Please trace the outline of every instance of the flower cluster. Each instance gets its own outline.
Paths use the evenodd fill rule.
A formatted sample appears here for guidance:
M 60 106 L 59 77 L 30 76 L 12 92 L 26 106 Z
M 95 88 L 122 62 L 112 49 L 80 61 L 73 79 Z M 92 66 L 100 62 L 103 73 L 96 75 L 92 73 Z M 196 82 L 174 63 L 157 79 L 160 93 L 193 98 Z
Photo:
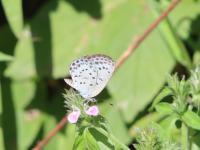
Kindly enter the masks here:
M 78 122 L 79 118 L 84 118 L 92 116 L 98 116 L 99 114 L 99 109 L 97 105 L 91 104 L 91 102 L 89 102 L 81 97 L 79 94 L 74 91 L 75 90 L 69 89 L 71 90 L 66 90 L 66 94 L 64 94 L 65 100 L 65 106 L 66 106 L 68 110 L 68 114 L 67 118 L 70 123 L 74 124 Z
M 69 122 L 72 123 L 77 123 L 78 120 L 81 114 L 81 113 L 80 109 L 76 108 L 78 109 L 74 110 L 68 114 L 68 118 L 67 116 Z M 99 110 L 97 106 L 98 105 L 93 105 L 95 106 L 90 106 L 86 111 L 85 109 L 85 113 L 90 116 L 97 116 L 99 114 Z

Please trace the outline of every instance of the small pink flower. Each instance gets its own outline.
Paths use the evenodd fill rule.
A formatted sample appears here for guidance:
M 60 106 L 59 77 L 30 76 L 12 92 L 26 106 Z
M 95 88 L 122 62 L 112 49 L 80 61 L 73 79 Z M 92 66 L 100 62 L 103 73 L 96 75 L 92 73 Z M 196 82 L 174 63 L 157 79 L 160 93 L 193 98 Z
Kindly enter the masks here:
M 99 110 L 97 106 L 95 105 L 90 107 L 86 110 L 86 114 L 90 115 L 91 116 L 97 116 L 99 114 Z
M 69 117 L 67 117 L 69 122 L 72 123 L 76 123 L 77 122 L 80 115 L 80 110 L 77 110 L 72 112 L 67 116 Z

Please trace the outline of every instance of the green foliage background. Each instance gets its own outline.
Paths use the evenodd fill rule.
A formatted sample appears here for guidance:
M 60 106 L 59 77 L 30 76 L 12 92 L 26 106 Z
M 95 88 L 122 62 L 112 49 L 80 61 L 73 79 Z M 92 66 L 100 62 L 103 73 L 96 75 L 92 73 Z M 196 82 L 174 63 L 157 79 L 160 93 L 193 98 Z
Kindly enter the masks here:
M 0 87 L 0 149 L 18 149 L 22 150 L 29 149 L 35 145 L 37 141 L 46 135 L 66 113 L 64 106 L 62 94 L 67 86 L 63 80 L 68 75 L 68 66 L 72 60 L 84 55 L 100 53 L 108 55 L 117 60 L 119 57 L 132 41 L 133 37 L 139 36 L 170 2 L 169 0 L 96 0 L 34 0 L 30 1 L 14 0 L 1 0 L 0 15 L 0 76 L 1 80 Z M 115 74 L 104 91 L 97 98 L 100 104 L 101 112 L 108 120 L 111 125 L 113 133 L 119 140 L 128 145 L 132 142 L 135 136 L 134 128 L 147 126 L 149 122 L 158 120 L 163 116 L 154 112 L 146 114 L 148 106 L 165 83 L 167 75 L 174 70 L 182 73 L 186 70 L 191 69 L 198 61 L 200 57 L 200 0 L 183 0 L 164 22 L 163 21 Z M 67 124 L 64 129 L 55 136 L 44 149 L 72 149 L 75 135 L 75 129 L 74 125 Z M 165 127 L 169 127 L 167 121 L 160 123 Z M 199 139 L 195 144 L 200 145 Z M 175 130 L 173 134 L 177 134 Z

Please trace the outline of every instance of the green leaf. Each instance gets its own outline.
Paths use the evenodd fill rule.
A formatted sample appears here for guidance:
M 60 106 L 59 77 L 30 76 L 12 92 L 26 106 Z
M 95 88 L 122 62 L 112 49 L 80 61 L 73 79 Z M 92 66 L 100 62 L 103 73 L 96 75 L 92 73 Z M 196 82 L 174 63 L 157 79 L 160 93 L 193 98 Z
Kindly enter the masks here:
M 126 143 L 127 144 L 131 142 L 131 138 L 128 132 L 128 130 L 125 124 L 124 123 L 123 117 L 120 113 L 120 112 L 113 99 L 107 99 L 97 98 L 100 100 L 105 100 L 105 102 L 100 104 L 100 109 L 103 116 L 108 120 L 107 124 L 109 124 L 109 127 L 106 128 L 110 128 L 114 136 L 116 136 L 122 143 Z M 105 95 L 103 91 L 102 96 Z M 112 104 L 114 105 L 109 105 Z
M 82 133 L 78 133 L 75 139 L 74 145 L 73 148 L 75 150 L 89 149 L 88 150 L 92 149 L 96 150 L 100 150 L 100 149 L 99 145 L 98 145 L 96 140 L 90 132 L 91 131 L 87 128 L 86 127 Z
M 93 136 L 90 132 L 88 128 L 85 129 L 83 134 L 84 134 L 85 148 L 85 149 L 89 149 L 90 150 L 91 149 L 96 150 L 100 150 L 99 146 L 98 146 L 97 142 Z
M 0 149 L 3 150 L 5 149 L 4 144 L 3 136 L 4 138 L 3 134 L 2 121 L 3 121 L 2 118 L 2 109 L 3 111 L 2 106 L 2 96 L 1 92 L 2 94 L 1 87 L 1 80 L 0 82 Z
M 152 105 L 149 110 L 152 110 L 155 106 L 157 104 L 161 101 L 164 99 L 162 98 L 166 98 L 164 97 L 171 95 L 171 90 L 168 88 L 163 88 L 158 94 L 153 101 Z
M 2 107 L 3 105 L 2 121 L 3 119 L 2 125 L 4 133 L 5 143 L 5 148 L 8 149 L 13 149 L 13 146 L 18 148 L 19 149 L 23 150 L 28 149 L 34 140 L 39 131 L 43 121 L 43 116 L 40 111 L 36 108 L 27 108 L 28 104 L 30 103 L 34 96 L 36 88 L 36 86 L 35 82 L 31 80 L 19 81 L 11 81 L 4 78 L 2 84 L 2 96 L 3 102 Z
M 91 128 L 89 129 L 91 133 L 97 142 L 101 150 L 107 150 L 114 149 L 114 146 L 112 141 L 111 140 L 109 135 L 110 135 L 108 132 L 101 128 L 97 127 L 93 128 Z M 99 130 L 103 131 L 102 130 L 105 132 L 99 132 Z
M 32 68 L 35 68 L 34 50 L 33 47 L 32 38 L 30 37 L 25 37 L 27 38 L 23 38 L 19 39 L 15 47 L 15 52 L 14 57 L 15 59 L 10 63 L 9 64 L 4 73 L 6 77 L 12 77 L 12 79 L 21 80 L 32 78 L 36 76 L 36 70 Z M 27 25 L 26 32 L 30 32 L 29 28 Z M 27 65 L 24 65 L 25 64 Z
M 200 137 L 200 132 L 197 132 L 192 138 L 192 139 L 194 142 L 194 144 L 198 146 L 199 148 L 200 146 L 200 139 L 199 141 Z
M 80 150 L 85 148 L 84 137 L 83 135 L 78 135 L 77 137 L 76 135 L 75 141 L 73 146 L 73 150 Z
M 180 130 L 178 129 L 177 128 L 175 122 L 176 124 L 176 121 L 180 118 L 174 113 L 172 114 L 167 116 L 162 118 L 163 119 L 160 119 L 158 123 L 160 124 L 160 127 L 161 125 L 163 129 L 164 129 L 166 137 L 175 139 L 179 139 L 180 137 L 180 133 L 179 135 Z
M 117 70 L 111 81 L 108 85 L 114 100 L 117 101 L 116 104 L 119 108 L 126 122 L 130 122 L 136 117 L 138 113 L 144 109 L 146 105 L 150 102 L 162 86 L 166 79 L 166 75 L 170 72 L 174 65 L 174 60 L 170 53 L 161 36 L 157 29 L 156 29 L 134 53 L 119 70 Z M 134 18 L 136 19 L 135 23 L 131 25 L 131 21 L 125 28 L 122 24 L 121 26 L 121 31 L 126 29 L 133 33 L 133 35 L 140 35 L 152 21 L 153 17 L 151 16 L 151 12 L 142 11 L 141 7 L 141 2 L 137 1 L 129 1 L 122 6 L 124 6 L 123 11 L 132 10 L 128 15 L 123 17 L 131 17 L 128 19 Z M 129 25 L 137 27 L 130 29 Z M 127 44 L 126 48 L 129 44 L 123 41 L 123 42 Z M 138 17 L 142 15 L 144 17 Z M 127 22 L 126 20 L 121 22 Z M 142 26 L 143 23 L 146 26 Z
M 193 67 L 192 66 L 192 63 L 190 59 L 189 55 L 186 48 L 185 47 L 183 43 L 178 37 L 176 31 L 175 33 L 175 29 L 171 24 L 170 20 L 168 18 L 164 20 L 163 20 L 159 26 L 159 28 L 161 32 L 162 36 L 169 47 L 169 49 L 177 61 L 183 65 L 189 68 Z M 161 2 L 155 1 L 153 0 L 151 1 L 155 11 L 155 18 L 156 18 L 160 15 L 163 10 L 162 8 L 161 10 Z
M 101 3 L 101 9 L 95 10 L 103 16 L 95 21 L 90 12 L 86 11 L 82 13 L 77 12 L 73 5 L 69 2 L 61 1 L 51 1 L 47 2 L 29 23 L 30 27 L 29 33 L 34 37 L 26 39 L 24 37 L 18 41 L 15 50 L 15 60 L 8 67 L 5 72 L 5 76 L 16 79 L 32 78 L 36 76 L 42 77 L 47 77 L 62 78 L 66 76 L 66 71 L 70 68 L 66 68 L 74 59 L 87 54 L 101 53 L 109 55 L 116 60 L 127 49 L 128 45 L 132 42 L 132 38 L 143 33 L 147 26 L 153 21 L 154 17 L 148 14 L 151 14 L 150 10 L 144 11 L 142 2 L 124 0 L 126 1 L 117 0 L 117 2 L 103 0 Z M 138 49 L 116 73 L 109 84 L 109 92 L 112 97 L 113 101 L 116 101 L 117 111 L 120 110 L 121 118 L 130 123 L 136 116 L 150 101 L 154 97 L 165 81 L 166 74 L 170 73 L 174 65 L 174 60 L 169 51 L 158 30 L 155 30 Z M 24 64 L 27 64 L 23 67 L 20 67 Z M 122 85 L 127 87 L 123 89 Z M 52 11 L 56 7 L 56 11 Z M 116 7 L 109 7 L 114 5 Z M 123 22 L 130 22 L 127 24 Z M 71 21 L 72 19 L 76 21 Z
M 155 106 L 156 111 L 164 115 L 168 115 L 174 112 L 174 108 L 173 108 L 172 104 L 170 104 L 166 102 L 162 102 L 158 104 Z
M 119 150 L 117 149 L 121 150 L 121 149 L 125 150 L 129 150 L 129 148 L 125 145 L 111 133 L 109 133 L 102 128 L 97 127 L 96 126 L 94 131 L 96 132 L 93 132 L 93 134 L 99 136 L 99 134 L 101 134 L 100 138 L 97 138 L 97 141 L 100 141 L 101 149 L 114 149 L 112 148 Z M 96 137 L 95 135 L 94 137 Z
M 181 149 L 186 150 L 190 149 L 189 138 L 189 130 L 188 125 L 187 127 L 185 123 L 182 123 L 181 128 L 181 138 L 180 136 L 181 140 Z
M 23 27 L 23 15 L 22 4 L 22 0 L 1 0 L 6 16 L 9 24 L 12 30 L 15 35 L 15 36 L 19 38 L 20 34 L 22 33 Z
M 194 1 L 190 0 L 188 1 L 184 1 L 180 3 L 179 4 L 177 8 L 173 10 L 173 15 L 169 15 L 169 18 L 172 23 L 173 26 L 175 27 L 176 31 L 181 38 L 182 39 L 187 41 L 185 42 L 189 42 L 189 41 L 191 37 L 190 33 L 195 33 L 196 31 L 197 35 L 199 30 L 198 24 L 199 24 L 198 18 L 199 14 L 200 1 Z M 182 20 L 187 16 L 189 19 Z M 199 40 L 195 41 L 198 42 L 195 44 L 199 43 Z M 183 11 L 183 10 L 187 10 L 188 11 Z M 197 45 L 192 45 L 195 46 Z M 190 46 L 192 46 L 191 44 Z
M 200 118 L 197 114 L 192 111 L 189 110 L 187 111 L 183 114 L 182 119 L 186 125 L 194 129 L 199 130 L 200 130 Z
M 73 145 L 75 142 L 75 125 L 67 124 L 62 128 L 62 130 L 61 131 L 57 133 L 55 139 L 49 141 L 47 145 L 45 145 L 45 150 L 51 150 L 53 149 L 58 150 L 62 150 L 67 149 L 71 150 L 73 149 Z M 53 130 L 58 123 L 59 122 L 55 120 L 55 116 L 47 115 L 45 115 L 45 122 L 43 123 L 44 127 L 43 129 L 44 133 L 43 134 L 43 138 Z
M 13 57 L 2 52 L 0 52 L 0 62 L 3 61 L 10 61 L 14 58 Z

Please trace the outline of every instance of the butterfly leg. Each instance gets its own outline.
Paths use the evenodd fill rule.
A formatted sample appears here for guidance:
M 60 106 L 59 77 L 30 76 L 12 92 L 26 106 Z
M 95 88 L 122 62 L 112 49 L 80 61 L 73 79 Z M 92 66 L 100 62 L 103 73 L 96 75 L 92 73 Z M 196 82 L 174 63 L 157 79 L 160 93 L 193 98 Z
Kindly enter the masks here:
M 86 98 L 85 100 L 86 104 L 92 103 L 96 103 L 98 101 L 94 98 Z

